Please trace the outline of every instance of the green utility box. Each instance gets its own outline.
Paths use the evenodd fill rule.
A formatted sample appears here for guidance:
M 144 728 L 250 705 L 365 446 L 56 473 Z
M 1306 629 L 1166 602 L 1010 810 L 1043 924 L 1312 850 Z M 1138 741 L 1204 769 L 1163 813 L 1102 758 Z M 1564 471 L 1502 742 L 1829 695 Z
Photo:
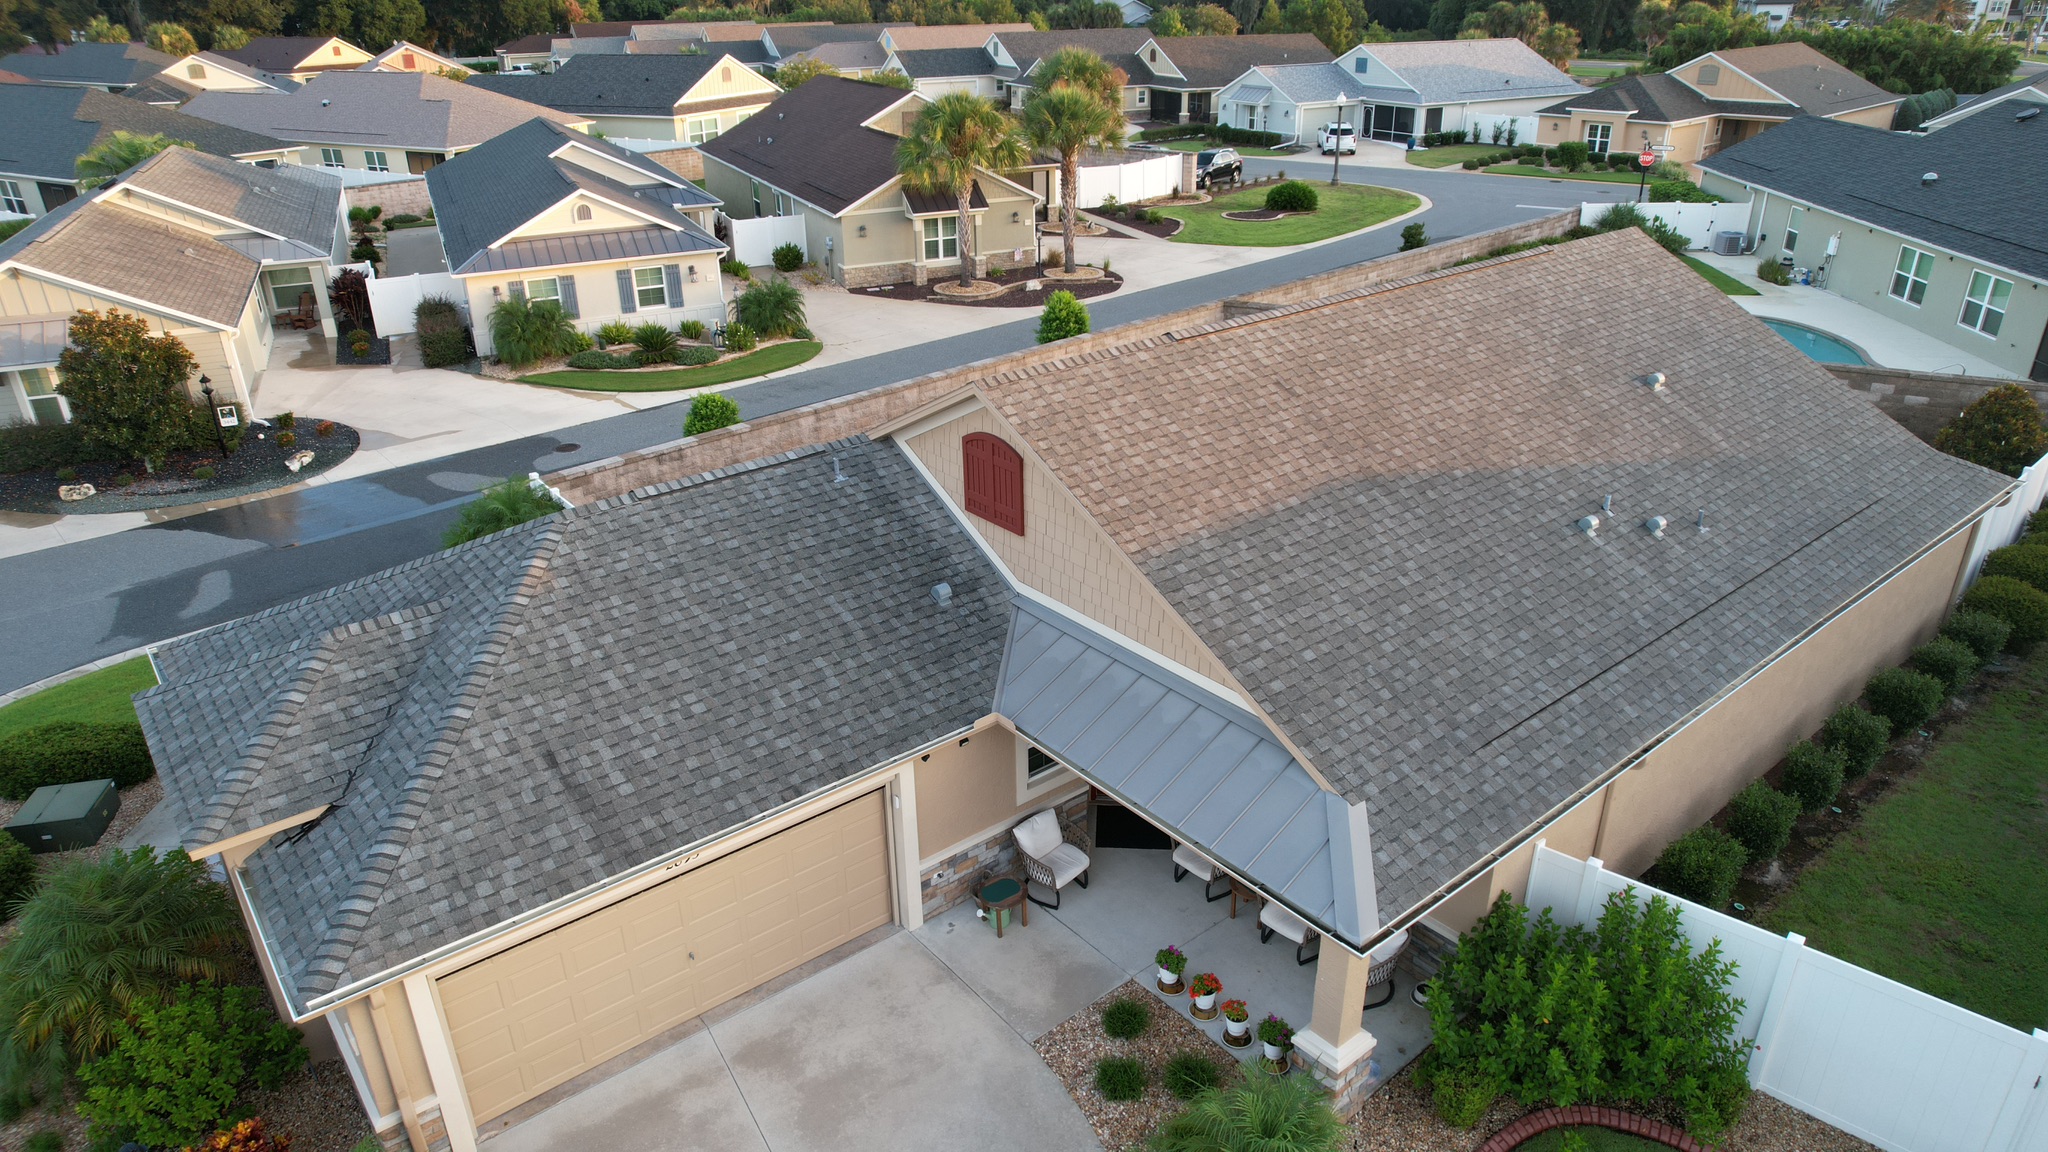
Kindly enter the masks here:
M 90 847 L 97 843 L 111 823 L 119 808 L 119 798 L 113 780 L 100 780 L 42 787 L 35 790 L 15 817 L 6 824 L 5 830 L 37 854 Z

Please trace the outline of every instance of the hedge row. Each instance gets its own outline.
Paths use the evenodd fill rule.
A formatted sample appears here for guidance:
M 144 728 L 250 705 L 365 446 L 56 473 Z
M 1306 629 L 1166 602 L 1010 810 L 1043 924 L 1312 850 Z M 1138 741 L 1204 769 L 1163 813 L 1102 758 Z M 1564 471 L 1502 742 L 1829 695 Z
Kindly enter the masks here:
M 1136 139 L 1146 142 L 1153 142 L 1200 138 L 1212 140 L 1224 144 L 1261 147 L 1275 147 L 1285 142 L 1287 137 L 1279 133 L 1235 128 L 1225 125 L 1195 124 L 1190 123 L 1143 130 L 1136 134 Z
M 139 723 L 97 723 L 57 722 L 30 728 L 0 742 L 0 796 L 10 800 L 23 800 L 39 786 L 107 779 L 113 780 L 118 787 L 128 787 L 148 779 L 155 770 Z

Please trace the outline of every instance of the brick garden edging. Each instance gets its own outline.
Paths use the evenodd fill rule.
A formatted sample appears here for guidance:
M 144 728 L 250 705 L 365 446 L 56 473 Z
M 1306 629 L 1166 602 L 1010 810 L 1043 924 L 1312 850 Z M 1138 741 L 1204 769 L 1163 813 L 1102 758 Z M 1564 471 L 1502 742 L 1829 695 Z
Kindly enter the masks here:
M 1491 1137 L 1480 1146 L 1478 1152 L 1507 1152 L 1543 1132 L 1559 1127 L 1595 1126 L 1623 1132 L 1686 1152 L 1710 1152 L 1709 1148 L 1675 1126 L 1612 1107 L 1585 1105 L 1545 1109 L 1522 1117 Z

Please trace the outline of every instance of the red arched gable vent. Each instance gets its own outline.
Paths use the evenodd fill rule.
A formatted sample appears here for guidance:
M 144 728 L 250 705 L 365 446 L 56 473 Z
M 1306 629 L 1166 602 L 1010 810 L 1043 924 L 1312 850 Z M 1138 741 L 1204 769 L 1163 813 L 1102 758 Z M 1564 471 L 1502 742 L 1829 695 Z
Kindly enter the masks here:
M 968 511 L 1019 535 L 1025 534 L 1023 479 L 1023 462 L 1019 453 L 998 437 L 984 433 L 972 433 L 963 438 L 966 507 Z

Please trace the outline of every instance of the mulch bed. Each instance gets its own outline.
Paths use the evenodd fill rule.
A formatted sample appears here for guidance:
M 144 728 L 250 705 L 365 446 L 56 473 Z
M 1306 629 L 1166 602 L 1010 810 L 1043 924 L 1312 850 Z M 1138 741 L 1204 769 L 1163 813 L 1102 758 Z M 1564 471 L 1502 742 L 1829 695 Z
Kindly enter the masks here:
M 1105 1147 L 1116 1152 L 1142 1146 L 1152 1133 L 1182 1106 L 1161 1084 L 1166 1061 L 1184 1051 L 1210 1057 L 1225 1073 L 1226 1084 L 1239 1074 L 1235 1059 L 1180 1012 L 1163 1003 L 1134 979 L 1114 990 L 1034 1042 L 1035 1049 L 1071 1095 Z M 1096 1061 L 1111 1056 L 1135 1057 L 1145 1064 L 1150 1078 L 1144 1095 L 1135 1102 L 1112 1102 L 1102 1097 L 1093 1084 Z M 1110 1002 L 1125 998 L 1136 999 L 1153 1010 L 1148 1030 L 1133 1040 L 1114 1040 L 1102 1032 L 1101 1013 Z
M 264 1118 L 271 1131 L 293 1134 L 292 1152 L 348 1152 L 373 1133 L 345 1064 L 337 1059 L 307 1066 L 274 1091 L 249 1091 L 236 1104 Z M 322 1022 L 309 1027 L 326 1027 Z
M 351 346 L 343 339 L 337 339 L 336 358 L 337 365 L 350 366 L 366 366 L 387 365 L 391 363 L 390 337 L 373 337 L 370 342 L 368 355 L 361 358 L 356 357 Z
M 1169 238 L 1178 233 L 1184 225 L 1184 221 L 1169 216 L 1158 225 L 1142 220 L 1112 218 L 1119 226 L 1160 238 Z M 1123 238 L 1123 234 L 1112 230 L 1108 235 Z M 1096 213 L 1086 213 L 1092 216 Z
M 936 277 L 924 286 L 906 283 L 849 290 L 849 294 L 871 299 L 924 300 L 964 307 L 989 307 L 1008 308 L 1041 307 L 1046 296 L 1052 291 L 1063 289 L 1084 300 L 1113 293 L 1122 287 L 1122 278 L 1111 272 L 1093 281 L 1066 281 L 1043 279 L 1046 267 L 1042 265 L 1003 271 L 999 281 L 1009 287 L 1004 293 L 980 298 L 948 297 L 935 292 L 935 284 L 949 280 L 957 283 L 957 277 Z M 1039 280 L 1041 290 L 1033 292 L 1025 290 L 1026 281 Z
M 295 428 L 296 443 L 288 449 L 277 445 L 278 428 L 249 427 L 239 448 L 224 460 L 217 449 L 173 452 L 155 475 L 145 472 L 138 462 L 91 462 L 75 465 L 76 480 L 59 480 L 55 468 L 0 475 L 0 511 L 60 515 L 142 511 L 240 497 L 304 481 L 347 460 L 360 446 L 360 433 L 338 422 L 328 436 L 317 435 L 318 417 L 299 416 Z M 60 484 L 91 483 L 98 493 L 82 501 L 66 503 L 57 498 Z M 286 458 L 299 451 L 312 451 L 315 457 L 295 474 L 286 467 Z M 202 466 L 216 469 L 214 478 L 201 480 L 191 474 Z M 130 476 L 132 483 L 123 487 L 114 481 L 120 475 Z

